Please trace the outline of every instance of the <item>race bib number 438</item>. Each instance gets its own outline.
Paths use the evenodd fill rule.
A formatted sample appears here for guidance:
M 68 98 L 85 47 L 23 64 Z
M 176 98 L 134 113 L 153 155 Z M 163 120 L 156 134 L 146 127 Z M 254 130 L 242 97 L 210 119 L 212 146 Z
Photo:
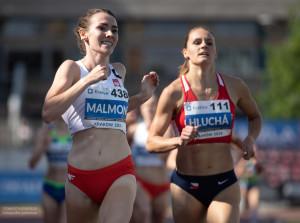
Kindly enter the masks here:
M 98 86 L 93 86 L 87 90 L 85 101 L 85 123 L 89 123 L 93 126 L 100 128 L 109 128 L 120 129 L 126 133 L 126 121 L 125 123 L 128 107 L 128 95 L 127 91 L 123 88 L 123 89 L 110 88 Z

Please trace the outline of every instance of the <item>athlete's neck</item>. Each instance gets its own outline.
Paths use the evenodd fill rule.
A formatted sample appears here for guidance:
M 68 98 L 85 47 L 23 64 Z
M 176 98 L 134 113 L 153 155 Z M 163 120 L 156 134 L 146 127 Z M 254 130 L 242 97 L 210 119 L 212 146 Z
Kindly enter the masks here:
M 108 68 L 109 66 L 109 57 L 101 57 L 101 55 L 95 56 L 97 57 L 93 57 L 91 56 L 87 55 L 81 60 L 82 62 L 89 71 L 90 71 L 98 65 L 105 66 Z
M 192 88 L 194 86 L 201 89 L 205 89 L 210 88 L 212 89 L 216 87 L 217 85 L 217 79 L 216 74 L 214 69 L 208 69 L 204 70 L 200 68 L 198 67 L 200 66 L 192 66 L 189 71 L 186 77 Z

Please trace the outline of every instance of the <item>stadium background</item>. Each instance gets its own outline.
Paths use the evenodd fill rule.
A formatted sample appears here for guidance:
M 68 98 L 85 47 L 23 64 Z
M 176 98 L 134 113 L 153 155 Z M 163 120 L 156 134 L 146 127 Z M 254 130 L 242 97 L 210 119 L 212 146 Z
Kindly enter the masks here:
M 187 0 L 183 1 L 175 0 L 118 0 L 102 1 L 55 0 L 49 1 L 39 0 L 1 0 L 0 5 L 0 203 L 0 222 L 16 222 L 24 218 L 32 222 L 40 222 L 39 193 L 43 174 L 46 168 L 46 159 L 42 160 L 37 169 L 33 171 L 28 169 L 27 162 L 37 128 L 42 124 L 40 116 L 44 97 L 52 82 L 56 70 L 62 61 L 69 58 L 76 60 L 81 58 L 72 29 L 76 26 L 77 18 L 90 8 L 108 8 L 116 14 L 119 22 L 119 42 L 111 60 L 121 62 L 128 68 L 125 84 L 131 95 L 137 92 L 142 75 L 151 70 L 157 71 L 161 81 L 157 94 L 178 75 L 177 67 L 184 61 L 181 52 L 187 30 L 196 25 L 209 26 L 214 32 L 218 49 L 217 71 L 242 78 L 248 85 L 254 96 L 265 87 L 261 81 L 261 76 L 264 71 L 267 54 L 265 50 L 266 44 L 280 44 L 289 34 L 287 23 L 290 10 L 296 5 L 297 0 L 254 0 L 250 1 L 232 0 Z M 257 142 L 259 154 L 263 159 L 266 168 L 261 181 L 261 208 L 260 213 L 262 222 L 300 222 L 300 165 L 299 120 L 264 119 L 263 130 Z M 237 111 L 236 133 L 243 137 L 247 128 L 241 112 Z

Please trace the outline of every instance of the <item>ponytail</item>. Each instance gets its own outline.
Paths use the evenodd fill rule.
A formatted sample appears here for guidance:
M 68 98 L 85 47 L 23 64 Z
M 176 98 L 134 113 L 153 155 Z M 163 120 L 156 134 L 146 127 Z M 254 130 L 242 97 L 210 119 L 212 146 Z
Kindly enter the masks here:
M 187 58 L 182 65 L 178 67 L 179 69 L 179 77 L 181 77 L 183 75 L 187 74 L 189 71 L 189 63 L 188 65 L 189 62 Z

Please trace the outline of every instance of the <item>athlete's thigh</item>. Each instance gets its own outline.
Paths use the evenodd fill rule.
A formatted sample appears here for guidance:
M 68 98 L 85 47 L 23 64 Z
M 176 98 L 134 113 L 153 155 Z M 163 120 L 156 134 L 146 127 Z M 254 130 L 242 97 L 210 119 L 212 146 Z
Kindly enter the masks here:
M 238 182 L 237 182 L 220 192 L 213 200 L 208 208 L 207 215 L 207 222 L 210 223 L 239 223 L 240 216 L 239 212 L 240 198 L 240 188 Z
M 206 212 L 206 207 L 198 201 L 198 200 L 175 184 L 171 183 L 170 190 L 171 188 L 171 190 L 172 212 L 174 220 L 175 223 L 203 223 L 205 222 Z
M 44 214 L 44 222 L 46 223 L 57 222 L 59 217 L 59 207 L 57 202 L 48 194 L 44 192 L 42 192 L 42 203 Z
M 64 199 L 60 205 L 60 216 L 59 223 L 65 223 L 67 222 L 66 211 L 66 202 Z
M 247 199 L 249 206 L 250 209 L 255 209 L 259 206 L 260 194 L 259 188 L 256 186 L 253 187 L 249 190 L 247 195 Z
M 128 223 L 130 219 L 132 213 L 134 201 L 136 196 L 136 179 L 134 175 L 128 174 L 122 176 L 116 180 L 114 182 L 109 189 L 105 196 L 100 208 L 100 222 L 111 223 Z
M 148 193 L 138 181 L 136 187 L 137 185 L 136 195 L 133 208 L 133 211 L 138 210 L 142 215 L 146 215 L 150 217 L 151 209 L 151 204 L 152 200 L 149 193 L 148 195 Z
M 150 207 L 151 202 L 151 198 L 149 194 L 148 193 L 138 181 L 137 184 L 136 196 L 134 204 L 134 208 L 136 208 L 144 212 L 151 212 L 151 205 Z
M 131 223 L 142 223 L 140 222 L 146 223 L 150 223 L 151 221 L 151 211 L 152 213 L 151 204 L 151 197 L 139 182 L 137 182 L 137 186 L 136 197 L 134 203 L 131 221 Z
M 66 185 L 66 204 L 67 222 L 78 223 L 85 223 L 83 222 L 95 223 L 99 221 L 99 205 L 91 200 L 90 198 L 75 186 L 69 182 L 67 180 Z
M 152 222 L 158 223 L 162 223 L 165 222 L 165 218 L 167 210 L 169 204 L 169 200 L 170 196 L 169 191 L 168 191 L 159 195 L 155 198 L 153 199 L 152 206 Z

